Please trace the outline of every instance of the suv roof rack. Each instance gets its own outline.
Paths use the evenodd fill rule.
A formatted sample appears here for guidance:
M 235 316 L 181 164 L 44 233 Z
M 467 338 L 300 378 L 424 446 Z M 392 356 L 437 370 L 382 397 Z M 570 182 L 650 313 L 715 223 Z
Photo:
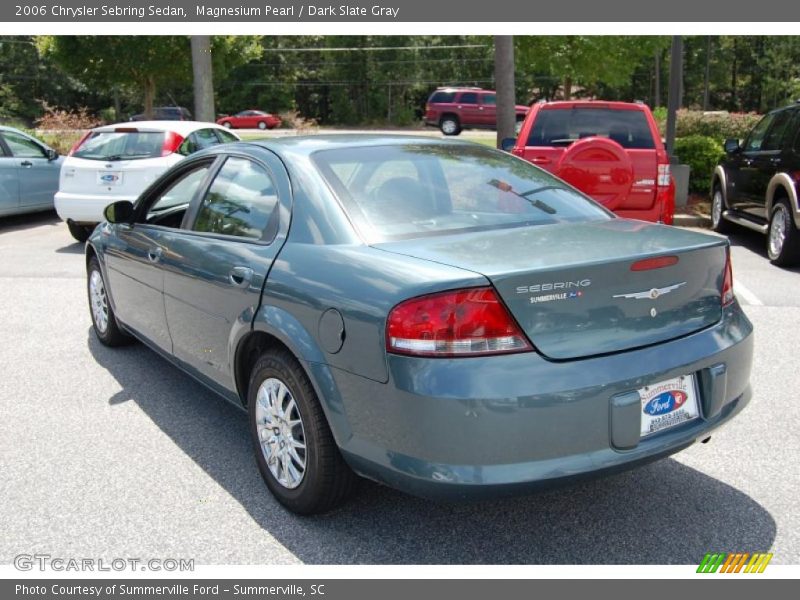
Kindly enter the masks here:
M 462 89 L 479 90 L 483 90 L 483 88 L 476 86 L 451 85 L 445 86 L 440 86 L 436 88 L 437 90 L 450 89 Z

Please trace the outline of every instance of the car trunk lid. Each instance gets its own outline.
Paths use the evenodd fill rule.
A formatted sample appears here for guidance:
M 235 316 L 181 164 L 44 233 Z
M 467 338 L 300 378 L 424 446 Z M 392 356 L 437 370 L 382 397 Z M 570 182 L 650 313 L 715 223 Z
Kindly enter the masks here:
M 377 248 L 466 269 L 487 276 L 533 344 L 543 355 L 556 360 L 573 359 L 621 351 L 662 342 L 690 334 L 718 322 L 721 317 L 721 289 L 726 257 L 726 241 L 705 235 L 641 222 L 615 219 L 598 222 L 551 225 L 440 236 L 374 244 Z M 673 264 L 656 268 L 642 260 L 654 257 L 671 257 L 664 262 Z

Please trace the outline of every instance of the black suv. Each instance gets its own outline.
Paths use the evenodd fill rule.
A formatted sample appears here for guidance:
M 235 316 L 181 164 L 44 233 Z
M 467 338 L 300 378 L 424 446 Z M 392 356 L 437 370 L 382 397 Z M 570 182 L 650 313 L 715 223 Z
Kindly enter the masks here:
M 725 140 L 726 157 L 716 166 L 712 181 L 712 229 L 726 233 L 732 222 L 767 235 L 767 254 L 774 265 L 789 266 L 800 263 L 800 206 L 798 202 L 798 182 L 800 178 L 800 103 L 769 112 L 756 125 L 743 143 L 734 139 Z

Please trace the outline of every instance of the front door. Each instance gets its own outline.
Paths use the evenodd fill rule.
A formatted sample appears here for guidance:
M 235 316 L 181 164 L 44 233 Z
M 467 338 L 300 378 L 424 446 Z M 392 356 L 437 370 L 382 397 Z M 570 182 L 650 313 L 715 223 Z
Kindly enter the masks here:
M 14 160 L 19 182 L 19 208 L 32 208 L 48 206 L 52 206 L 55 192 L 58 188 L 59 167 L 47 158 L 45 149 L 31 138 L 12 131 L 3 131 L 2 137 Z

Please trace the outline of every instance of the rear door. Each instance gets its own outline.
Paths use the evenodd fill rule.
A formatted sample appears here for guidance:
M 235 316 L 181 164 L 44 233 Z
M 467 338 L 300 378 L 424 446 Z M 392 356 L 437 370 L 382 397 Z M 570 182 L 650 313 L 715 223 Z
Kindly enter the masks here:
M 291 199 L 288 176 L 281 162 L 273 155 L 265 151 L 258 161 L 244 156 L 228 155 L 216 168 L 207 191 L 198 200 L 184 227 L 170 232 L 165 238 L 164 266 L 165 270 L 164 297 L 166 316 L 174 346 L 174 355 L 209 379 L 231 391 L 235 390 L 231 367 L 234 349 L 230 344 L 233 332 L 239 327 L 248 327 L 258 307 L 266 276 L 286 236 Z
M 482 124 L 482 114 L 478 100 L 479 93 L 475 92 L 460 92 L 456 105 L 461 125 L 469 127 Z

